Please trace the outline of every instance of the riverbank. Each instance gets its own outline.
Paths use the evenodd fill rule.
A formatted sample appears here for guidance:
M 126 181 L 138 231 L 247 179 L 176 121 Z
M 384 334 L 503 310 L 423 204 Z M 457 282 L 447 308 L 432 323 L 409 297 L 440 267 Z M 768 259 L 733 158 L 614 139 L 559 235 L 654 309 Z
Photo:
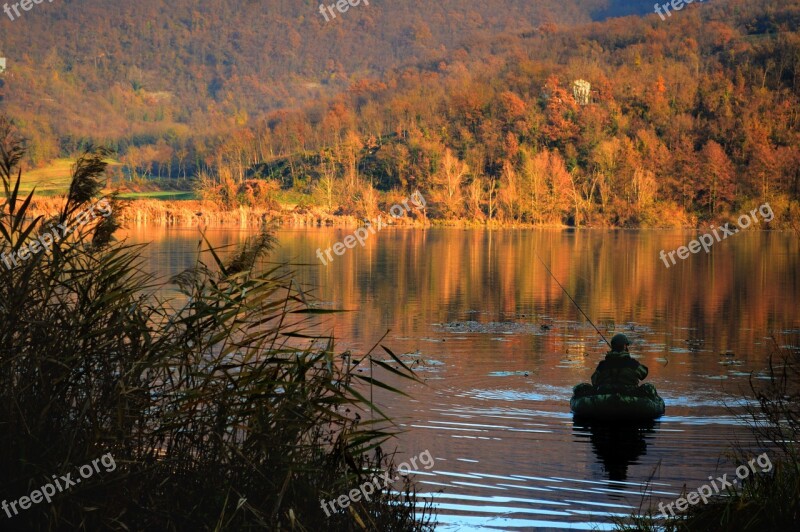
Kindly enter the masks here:
M 455 220 L 432 220 L 415 210 L 404 216 L 395 219 L 387 212 L 378 212 L 368 217 L 331 213 L 322 208 L 301 206 L 293 204 L 280 205 L 280 210 L 245 206 L 239 206 L 233 209 L 221 209 L 215 202 L 199 200 L 188 200 L 168 201 L 148 199 L 121 199 L 122 208 L 117 210 L 119 220 L 125 225 L 154 225 L 192 227 L 196 226 L 221 227 L 257 228 L 267 224 L 295 227 L 331 227 L 356 228 L 364 225 L 366 221 L 382 216 L 385 225 L 393 226 L 423 228 L 434 226 L 444 226 L 470 228 L 483 227 L 506 228 L 537 227 L 568 227 L 564 225 L 541 225 L 510 223 L 495 220 L 488 222 L 461 219 Z M 35 216 L 48 216 L 58 211 L 64 200 L 59 197 L 43 197 L 33 199 L 30 212 Z
M 124 200 L 120 200 L 121 208 L 116 210 L 118 220 L 124 225 L 142 225 L 227 227 L 258 228 L 266 224 L 300 227 L 356 227 L 364 225 L 364 219 L 355 216 L 331 214 L 319 208 L 286 207 L 279 210 L 241 206 L 228 210 L 220 209 L 214 202 L 198 200 L 165 201 L 155 200 Z M 63 203 L 63 198 L 35 198 L 32 202 L 30 212 L 35 216 L 41 215 L 48 216 L 57 211 Z M 414 218 L 407 216 L 395 219 L 387 214 L 383 214 L 387 225 L 418 227 L 430 226 L 430 222 L 422 218 Z
M 350 214 L 333 213 L 322 207 L 290 203 L 275 203 L 276 208 L 254 207 L 243 205 L 230 209 L 221 208 L 218 203 L 206 200 L 182 200 L 132 199 L 123 197 L 120 201 L 122 207 L 117 210 L 119 220 L 125 225 L 146 225 L 257 228 L 267 224 L 294 227 L 331 227 L 354 228 L 364 225 L 366 221 L 382 216 L 388 226 L 394 226 L 422 228 L 435 226 L 463 228 L 569 228 L 574 226 L 562 224 L 537 224 L 503 220 L 447 219 L 431 217 L 429 212 L 415 210 L 402 217 L 394 218 L 388 213 L 389 203 L 384 210 L 379 210 L 369 216 L 357 216 Z M 637 225 L 617 225 L 602 219 L 596 219 L 581 224 L 580 228 L 638 228 L 661 229 L 695 229 L 712 225 L 722 226 L 728 220 L 724 219 L 714 222 L 700 221 L 695 217 L 672 211 L 669 216 L 656 217 L 646 220 Z M 768 224 L 761 224 L 761 229 L 800 230 L 798 216 L 794 215 L 794 210 L 785 209 L 775 209 L 775 218 Z M 63 203 L 64 197 L 34 197 L 31 206 L 32 215 L 48 216 L 57 211 Z

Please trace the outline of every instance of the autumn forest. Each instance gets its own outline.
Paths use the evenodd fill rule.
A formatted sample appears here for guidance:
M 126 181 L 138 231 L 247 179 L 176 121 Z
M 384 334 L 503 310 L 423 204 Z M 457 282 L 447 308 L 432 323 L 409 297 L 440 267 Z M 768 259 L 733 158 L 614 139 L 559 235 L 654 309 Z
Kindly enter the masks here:
M 15 23 L 3 22 L 0 52 L 10 63 L 2 78 L 2 106 L 29 137 L 28 166 L 34 168 L 100 143 L 116 151 L 119 183 L 186 189 L 223 207 L 268 204 L 290 196 L 298 208 L 319 208 L 331 213 L 370 217 L 397 198 L 419 189 L 428 199 L 427 218 L 444 222 L 594 226 L 692 226 L 729 218 L 769 200 L 776 213 L 776 224 L 785 225 L 800 215 L 800 1 L 731 0 L 692 5 L 662 21 L 647 1 L 623 4 L 645 17 L 608 18 L 623 2 L 516 2 L 474 4 L 439 2 L 422 17 L 413 2 L 389 5 L 375 2 L 327 24 L 310 1 L 291 6 L 271 1 L 269 20 L 258 2 L 188 4 L 180 17 L 165 15 L 166 2 L 148 1 L 127 5 L 90 0 L 64 3 L 69 9 L 46 7 Z

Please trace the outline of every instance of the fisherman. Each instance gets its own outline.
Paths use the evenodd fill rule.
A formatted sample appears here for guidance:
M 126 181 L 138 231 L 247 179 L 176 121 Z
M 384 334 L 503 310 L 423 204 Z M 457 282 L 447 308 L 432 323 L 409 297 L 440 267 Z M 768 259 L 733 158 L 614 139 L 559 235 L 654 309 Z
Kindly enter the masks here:
M 624 334 L 619 333 L 613 336 L 610 343 L 612 349 L 600 363 L 591 378 L 592 385 L 601 393 L 608 392 L 630 392 L 636 390 L 640 380 L 644 380 L 648 374 L 648 368 L 631 357 L 628 351 L 630 342 Z M 649 384 L 642 386 L 644 395 L 648 395 L 647 387 L 652 388 Z

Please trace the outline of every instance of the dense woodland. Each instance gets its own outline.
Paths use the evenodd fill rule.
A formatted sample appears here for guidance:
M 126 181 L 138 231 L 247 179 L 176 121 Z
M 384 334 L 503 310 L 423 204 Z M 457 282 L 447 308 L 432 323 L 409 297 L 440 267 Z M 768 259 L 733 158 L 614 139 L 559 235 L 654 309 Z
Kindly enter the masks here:
M 53 5 L 40 5 L 11 22 L 0 10 L 0 55 L 9 58 L 5 106 L 37 135 L 35 157 L 67 156 L 90 141 L 100 141 L 125 151 L 129 145 L 144 146 L 161 139 L 177 147 L 176 137 L 217 134 L 248 123 L 265 111 L 294 108 L 308 101 L 317 101 L 339 93 L 363 77 L 380 75 L 403 64 L 414 67 L 441 58 L 471 40 L 487 39 L 499 34 L 533 32 L 543 22 L 566 25 L 591 21 L 591 13 L 608 9 L 610 4 L 630 4 L 619 0 L 497 0 L 467 5 L 456 0 L 387 2 L 379 0 L 354 8 L 327 24 L 318 11 L 318 0 L 141 0 L 133 3 L 110 0 L 59 0 Z
M 417 189 L 426 195 L 430 219 L 581 225 L 688 225 L 729 218 L 768 200 L 781 221 L 796 216 L 800 185 L 800 1 L 734 0 L 689 5 L 663 22 L 657 15 L 589 21 L 624 6 L 617 2 L 489 2 L 470 4 L 442 1 L 418 10 L 419 1 L 388 4 L 376 0 L 326 24 L 313 3 L 268 2 L 227 3 L 210 1 L 181 10 L 177 2 L 146 1 L 126 6 L 98 1 L 72 2 L 69 10 L 46 9 L 14 23 L 13 31 L 0 37 L 0 52 L 9 57 L 4 106 L 31 138 L 30 164 L 37 165 L 97 142 L 116 148 L 128 179 L 194 179 L 206 197 L 228 206 L 266 201 L 278 186 L 332 212 L 370 217 L 395 198 Z M 590 103 L 584 105 L 573 94 L 573 81 L 581 79 L 592 83 Z M 56 27 L 40 42 L 36 24 Z M 636 3 L 631 7 L 652 14 L 652 3 Z

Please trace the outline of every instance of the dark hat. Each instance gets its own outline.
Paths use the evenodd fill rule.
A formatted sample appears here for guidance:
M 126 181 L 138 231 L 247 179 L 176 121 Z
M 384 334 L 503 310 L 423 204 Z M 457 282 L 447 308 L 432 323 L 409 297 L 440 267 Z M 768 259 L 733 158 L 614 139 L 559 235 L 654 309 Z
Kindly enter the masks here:
M 628 338 L 624 334 L 618 333 L 612 337 L 611 342 L 611 346 L 614 351 L 624 351 L 625 347 L 631 344 Z

